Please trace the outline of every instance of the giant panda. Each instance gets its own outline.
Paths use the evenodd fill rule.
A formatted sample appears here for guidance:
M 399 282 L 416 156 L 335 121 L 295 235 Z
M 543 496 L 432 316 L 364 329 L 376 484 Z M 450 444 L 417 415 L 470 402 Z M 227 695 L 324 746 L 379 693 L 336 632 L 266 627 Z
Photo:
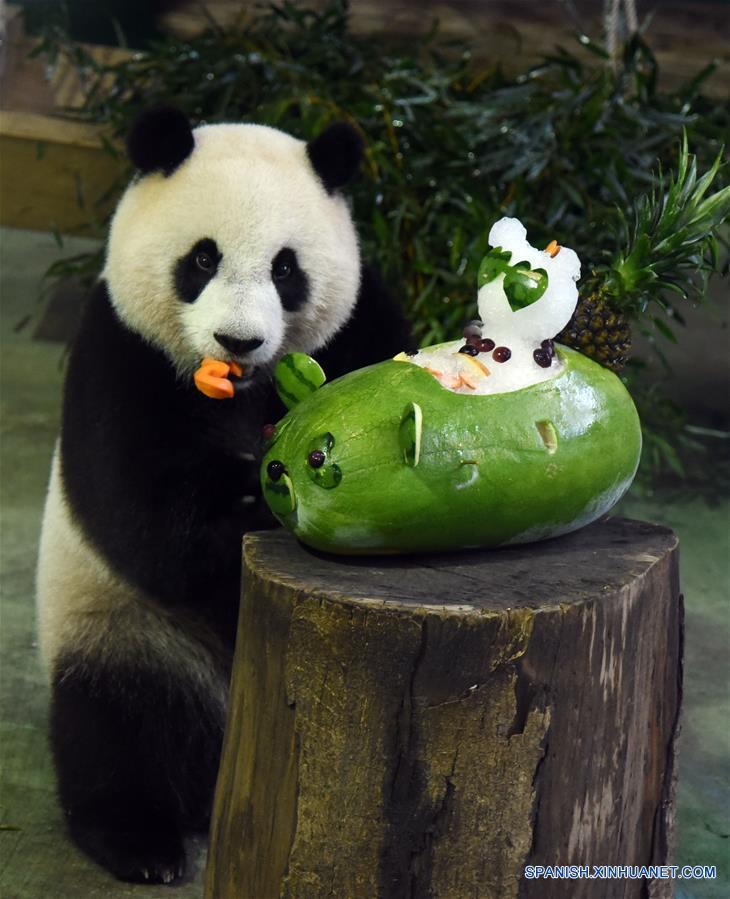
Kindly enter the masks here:
M 271 127 L 243 124 L 192 126 L 181 112 L 167 107 L 143 113 L 128 137 L 128 153 L 137 170 L 112 219 L 102 274 L 89 300 L 68 360 L 60 435 L 55 452 L 42 527 L 37 582 L 40 644 L 51 682 L 50 736 L 60 801 L 73 841 L 123 880 L 170 883 L 185 873 L 184 835 L 207 825 L 221 746 L 239 596 L 241 538 L 244 531 L 275 526 L 257 488 L 262 427 L 284 414 L 271 383 L 276 358 L 293 349 L 316 355 L 331 376 L 388 357 L 411 344 L 402 311 L 360 258 L 358 240 L 343 188 L 357 170 L 363 148 L 356 130 L 343 123 L 333 124 L 308 144 Z M 205 356 L 240 363 L 246 371 L 233 400 L 211 400 L 195 390 L 192 374 Z

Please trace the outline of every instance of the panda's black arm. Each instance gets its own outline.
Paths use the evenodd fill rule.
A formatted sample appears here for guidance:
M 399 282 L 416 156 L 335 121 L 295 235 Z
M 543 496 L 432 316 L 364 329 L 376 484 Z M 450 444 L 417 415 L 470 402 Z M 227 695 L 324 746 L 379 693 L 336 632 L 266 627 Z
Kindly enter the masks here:
M 258 469 L 252 456 L 261 427 L 271 415 L 269 394 L 231 403 L 211 401 L 178 379 L 166 358 L 121 324 L 111 306 L 103 281 L 91 297 L 68 362 L 61 438 L 63 482 L 72 513 L 86 535 L 121 575 L 162 602 L 221 606 L 221 614 L 235 616 L 240 570 L 240 542 L 243 531 L 273 526 L 274 521 L 261 501 L 245 500 L 258 492 Z

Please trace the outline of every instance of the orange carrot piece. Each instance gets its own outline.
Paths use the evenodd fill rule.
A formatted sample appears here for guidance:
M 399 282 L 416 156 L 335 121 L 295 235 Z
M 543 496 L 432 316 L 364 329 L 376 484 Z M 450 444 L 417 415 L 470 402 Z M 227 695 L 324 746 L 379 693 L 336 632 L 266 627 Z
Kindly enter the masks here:
M 228 363 L 206 357 L 194 374 L 194 383 L 198 390 L 206 396 L 215 399 L 228 399 L 234 397 L 234 388 L 228 377 L 231 367 Z

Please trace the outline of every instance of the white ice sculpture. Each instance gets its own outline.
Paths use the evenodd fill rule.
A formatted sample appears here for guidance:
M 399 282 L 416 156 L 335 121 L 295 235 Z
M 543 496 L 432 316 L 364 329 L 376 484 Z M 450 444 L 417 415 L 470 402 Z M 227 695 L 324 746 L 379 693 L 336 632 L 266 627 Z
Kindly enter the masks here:
M 524 308 L 513 310 L 504 288 L 505 275 L 501 274 L 479 289 L 478 298 L 479 317 L 484 324 L 483 335 L 495 341 L 495 345 L 509 347 L 514 362 L 526 362 L 544 339 L 554 338 L 570 320 L 578 301 L 577 281 L 580 276 L 580 260 L 572 249 L 555 244 L 552 253 L 532 247 L 526 239 L 526 229 L 518 219 L 505 217 L 494 224 L 489 233 L 489 244 L 511 253 L 510 265 L 514 266 L 521 262 L 527 262 L 532 270 L 544 269 L 548 277 L 547 287 L 541 297 Z
M 559 355 L 552 357 L 540 344 L 555 337 L 570 320 L 578 301 L 577 281 L 580 275 L 580 261 L 574 251 L 553 241 L 545 251 L 534 248 L 526 241 L 526 229 L 516 218 L 504 218 L 494 224 L 489 234 L 489 242 L 493 248 L 480 266 L 480 279 L 485 282 L 478 292 L 478 307 L 485 347 L 475 347 L 467 353 L 464 339 L 424 348 L 411 358 L 402 353 L 397 358 L 426 368 L 447 388 L 459 393 L 475 395 L 515 391 L 558 376 L 564 370 L 564 363 Z

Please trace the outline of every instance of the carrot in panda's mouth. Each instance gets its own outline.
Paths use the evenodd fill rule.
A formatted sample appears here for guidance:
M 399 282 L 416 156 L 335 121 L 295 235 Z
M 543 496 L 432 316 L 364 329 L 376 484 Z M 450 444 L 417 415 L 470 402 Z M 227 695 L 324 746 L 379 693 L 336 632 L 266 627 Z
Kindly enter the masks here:
M 194 382 L 197 389 L 206 396 L 213 399 L 233 399 L 235 392 L 235 384 L 229 379 L 233 378 L 240 379 L 244 377 L 245 370 L 236 362 L 226 362 L 206 357 L 194 374 Z

